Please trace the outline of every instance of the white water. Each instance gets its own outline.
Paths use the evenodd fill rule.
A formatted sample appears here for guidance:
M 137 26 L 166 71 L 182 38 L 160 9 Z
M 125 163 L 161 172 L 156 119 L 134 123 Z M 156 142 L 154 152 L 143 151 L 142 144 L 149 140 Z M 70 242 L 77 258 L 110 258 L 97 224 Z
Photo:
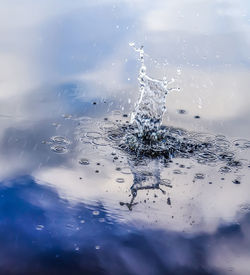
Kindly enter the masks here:
M 134 43 L 130 43 L 130 46 L 133 47 L 136 52 L 139 52 L 140 60 L 141 64 L 138 77 L 140 90 L 140 98 L 136 104 L 135 109 L 131 116 L 131 124 L 135 124 L 138 130 L 139 130 L 139 134 L 144 135 L 149 132 L 156 132 L 159 130 L 162 123 L 163 116 L 166 111 L 166 97 L 169 91 L 174 90 L 178 90 L 178 88 L 169 88 L 169 85 L 173 83 L 174 79 L 167 81 L 165 76 L 162 80 L 158 80 L 151 78 L 147 75 L 146 68 L 144 61 L 144 51 L 143 46 L 136 48 Z

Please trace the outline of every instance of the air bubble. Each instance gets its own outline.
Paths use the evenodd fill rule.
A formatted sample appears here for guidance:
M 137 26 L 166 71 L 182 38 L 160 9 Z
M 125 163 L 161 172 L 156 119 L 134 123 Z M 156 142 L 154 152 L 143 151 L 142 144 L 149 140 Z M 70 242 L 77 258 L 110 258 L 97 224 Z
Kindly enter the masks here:
M 42 231 L 44 228 L 44 226 L 42 225 L 37 225 L 36 228 L 37 231 Z
M 54 136 L 50 138 L 52 142 L 59 144 L 68 145 L 71 143 L 68 139 L 62 136 Z
M 84 158 L 82 158 L 79 160 L 79 164 L 84 165 L 89 165 L 90 164 L 88 159 Z
M 226 166 L 222 167 L 218 170 L 222 173 L 230 173 L 232 170 L 230 167 Z
M 121 173 L 124 174 L 131 174 L 131 168 L 129 167 L 122 167 L 121 169 Z
M 205 179 L 205 175 L 202 173 L 196 173 L 194 177 L 196 179 Z
M 68 151 L 67 147 L 66 147 L 62 145 L 54 145 L 50 147 L 51 150 L 56 153 L 63 154 L 68 152 Z

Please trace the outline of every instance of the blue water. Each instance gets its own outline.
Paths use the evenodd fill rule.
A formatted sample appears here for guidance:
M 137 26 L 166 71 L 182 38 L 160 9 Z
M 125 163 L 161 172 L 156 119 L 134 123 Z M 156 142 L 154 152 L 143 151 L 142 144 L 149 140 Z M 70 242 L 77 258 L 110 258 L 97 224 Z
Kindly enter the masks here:
M 250 249 L 250 212 L 249 185 L 250 169 L 249 56 L 249 19 L 250 6 L 246 0 L 236 2 L 230 1 L 142 1 L 135 2 L 127 1 L 73 1 L 26 1 L 21 4 L 17 1 L 2 4 L 0 10 L 0 195 L 0 274 L 220 274 L 250 275 L 249 263 Z M 167 111 L 163 118 L 164 129 L 171 129 L 171 137 L 184 138 L 188 135 L 192 142 L 213 142 L 216 157 L 226 152 L 224 159 L 202 162 L 197 154 L 182 155 L 174 154 L 163 158 L 160 153 L 143 158 L 118 147 L 122 127 L 129 124 L 131 114 L 140 95 L 137 78 L 140 65 L 137 54 L 129 47 L 130 42 L 145 46 L 145 62 L 148 74 L 152 79 L 175 78 L 175 86 L 181 89 L 177 92 L 169 93 L 166 98 Z M 241 163 L 225 168 L 225 158 L 232 157 Z
M 107 214 L 107 208 L 100 202 L 95 206 L 80 203 L 72 206 L 68 200 L 59 197 L 55 189 L 40 185 L 31 176 L 24 176 L 4 181 L 0 190 L 1 204 L 1 274 L 60 274 L 118 274 L 215 274 L 220 273 L 215 268 L 211 268 L 207 259 L 211 247 L 221 242 L 225 243 L 230 247 L 237 240 L 236 249 L 247 248 L 244 238 L 243 230 L 247 230 L 250 225 L 249 215 L 244 216 L 239 224 L 233 224 L 221 226 L 212 234 L 201 233 L 194 236 L 166 230 L 148 229 L 137 230 L 133 227 L 122 225 Z M 93 215 L 94 211 L 98 211 L 98 215 Z

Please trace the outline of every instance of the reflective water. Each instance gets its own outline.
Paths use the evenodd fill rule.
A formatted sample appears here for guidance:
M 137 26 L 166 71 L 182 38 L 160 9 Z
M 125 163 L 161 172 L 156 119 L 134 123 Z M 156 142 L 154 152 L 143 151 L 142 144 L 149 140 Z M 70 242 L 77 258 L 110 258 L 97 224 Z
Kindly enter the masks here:
M 0 163 L 1 197 L 0 220 L 1 239 L 0 268 L 2 274 L 209 274 L 249 274 L 250 239 L 249 235 L 250 217 L 249 179 L 250 173 L 249 59 L 249 1 L 137 1 L 90 1 L 27 1 L 21 3 L 17 1 L 3 2 L 0 11 L 0 58 Z M 166 100 L 167 113 L 163 116 L 163 130 L 168 133 L 163 144 L 151 142 L 147 150 L 122 147 L 124 136 L 129 136 L 131 114 L 140 94 L 137 81 L 140 65 L 137 54 L 128 46 L 131 41 L 145 46 L 147 73 L 152 79 L 176 78 L 174 86 L 181 88 L 179 92 L 168 93 Z M 162 156 L 166 144 L 172 148 L 171 152 Z

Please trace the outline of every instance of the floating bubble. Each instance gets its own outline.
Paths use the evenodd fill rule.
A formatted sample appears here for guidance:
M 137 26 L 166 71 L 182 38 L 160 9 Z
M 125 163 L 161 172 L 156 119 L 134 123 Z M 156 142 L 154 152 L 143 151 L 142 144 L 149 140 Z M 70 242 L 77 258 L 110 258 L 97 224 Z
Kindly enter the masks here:
M 122 167 L 121 169 L 121 173 L 124 174 L 131 174 L 131 169 L 128 165 L 128 167 Z
M 218 156 L 219 159 L 225 161 L 229 161 L 233 160 L 234 156 L 234 153 L 232 152 L 223 152 L 222 154 L 221 152 Z
M 63 154 L 68 152 L 68 148 L 66 146 L 62 145 L 54 145 L 50 147 L 51 150 L 56 153 Z
M 161 179 L 161 184 L 168 187 L 172 188 L 171 181 L 172 180 L 166 179 Z
M 42 225 L 37 225 L 36 228 L 37 231 L 42 231 L 44 228 L 44 226 Z
M 116 182 L 120 183 L 124 183 L 126 181 L 122 178 L 118 178 L 117 177 Z
M 100 212 L 96 210 L 91 213 L 96 216 L 100 214 Z
M 199 163 L 215 162 L 216 161 L 218 157 L 217 157 L 216 153 L 210 151 L 206 151 L 204 152 L 199 152 L 197 155 L 197 159 Z
M 116 129 L 112 131 L 109 131 L 108 134 L 108 139 L 112 141 L 120 141 L 123 136 L 124 138 L 124 133 L 122 129 Z
M 51 141 L 55 143 L 60 144 L 69 145 L 71 142 L 66 138 L 62 136 L 54 136 L 50 138 Z
M 231 167 L 235 167 L 239 168 L 242 167 L 242 162 L 238 160 L 231 160 L 229 161 L 228 161 L 227 165 Z
M 194 177 L 196 179 L 205 179 L 205 174 L 201 173 L 196 173 Z
M 176 111 L 180 114 L 186 114 L 186 110 L 182 109 L 180 109 Z
M 85 158 L 81 158 L 79 161 L 79 164 L 84 165 L 89 165 L 90 164 L 89 160 Z
M 222 173 L 230 173 L 232 170 L 230 167 L 226 166 L 222 167 L 218 170 Z
M 236 179 L 232 181 L 234 182 L 233 183 L 238 185 L 238 184 L 242 183 L 237 179 Z
M 178 169 L 176 169 L 172 171 L 174 172 L 172 173 L 177 174 L 182 174 L 182 171 Z

